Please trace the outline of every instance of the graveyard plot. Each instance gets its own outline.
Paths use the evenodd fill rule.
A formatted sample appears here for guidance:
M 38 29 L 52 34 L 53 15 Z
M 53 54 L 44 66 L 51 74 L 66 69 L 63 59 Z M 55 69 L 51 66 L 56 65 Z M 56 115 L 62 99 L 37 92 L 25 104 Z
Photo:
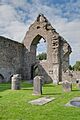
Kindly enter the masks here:
M 80 91 L 75 84 L 74 86 L 73 84 L 72 91 L 70 92 L 63 92 L 63 90 L 62 85 L 45 84 L 43 87 L 43 91 L 42 95 L 36 96 L 38 95 L 32 95 L 33 93 L 33 85 L 26 82 L 22 82 L 21 85 L 21 89 L 19 90 L 11 90 L 11 84 L 9 83 L 4 83 L 0 84 L 0 120 L 42 120 L 61 120 L 80 120 L 80 108 L 78 107 L 68 107 L 64 106 L 66 103 L 76 97 L 79 97 L 80 95 Z M 51 98 L 56 98 L 47 104 L 40 106 L 42 105 L 32 105 L 28 103 L 30 101 L 45 97 L 48 96 Z

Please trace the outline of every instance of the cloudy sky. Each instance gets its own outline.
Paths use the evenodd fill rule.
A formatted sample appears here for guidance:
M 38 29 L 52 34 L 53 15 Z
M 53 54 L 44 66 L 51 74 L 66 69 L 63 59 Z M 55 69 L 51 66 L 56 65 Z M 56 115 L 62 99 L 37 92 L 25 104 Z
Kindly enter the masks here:
M 28 30 L 29 25 L 32 24 L 38 15 L 39 13 L 43 13 L 48 19 L 51 23 L 52 25 L 61 36 L 62 36 L 68 41 L 72 48 L 72 52 L 73 51 L 70 58 L 70 63 L 73 64 L 74 64 L 76 60 L 80 60 L 80 0 L 0 0 L 0 36 L 4 36 L 12 39 L 16 41 L 22 42 L 23 39 L 27 30 Z

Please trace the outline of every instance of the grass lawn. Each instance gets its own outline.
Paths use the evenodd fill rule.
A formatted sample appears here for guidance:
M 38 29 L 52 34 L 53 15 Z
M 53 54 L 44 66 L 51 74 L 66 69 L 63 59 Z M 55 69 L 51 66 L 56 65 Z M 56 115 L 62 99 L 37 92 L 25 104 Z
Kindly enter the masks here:
M 61 85 L 55 86 L 51 84 L 44 85 L 43 90 L 43 95 L 41 96 L 33 96 L 32 94 L 33 90 L 32 90 L 33 88 L 31 84 L 24 83 L 20 84 L 22 85 L 22 89 L 20 90 L 15 91 L 10 89 L 10 84 L 8 83 L 4 84 L 0 84 L 0 120 L 80 120 L 80 108 L 74 107 L 65 107 L 64 105 L 71 99 L 75 97 L 80 96 L 80 91 L 78 90 L 74 84 L 72 92 L 66 93 L 63 92 L 62 89 Z M 32 105 L 27 102 L 29 101 L 43 96 L 51 96 L 56 98 L 55 100 L 49 103 L 42 106 Z

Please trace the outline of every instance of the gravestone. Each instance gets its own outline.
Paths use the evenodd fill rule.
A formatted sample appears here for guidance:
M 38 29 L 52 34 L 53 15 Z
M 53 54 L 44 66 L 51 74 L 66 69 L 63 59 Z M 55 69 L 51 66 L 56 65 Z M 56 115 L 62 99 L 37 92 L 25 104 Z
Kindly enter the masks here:
M 42 85 L 43 77 L 41 76 L 36 76 L 33 80 L 33 88 L 34 86 L 33 91 L 33 95 L 41 95 L 42 93 Z
M 65 81 L 62 83 L 63 91 L 66 92 L 70 92 L 72 89 L 72 83 L 67 81 Z
M 79 88 L 80 90 L 80 79 L 77 79 L 76 82 L 78 90 Z
M 20 89 L 20 85 L 21 75 L 19 74 L 15 74 L 17 75 L 13 75 L 12 80 L 11 89 L 14 90 L 19 90 Z

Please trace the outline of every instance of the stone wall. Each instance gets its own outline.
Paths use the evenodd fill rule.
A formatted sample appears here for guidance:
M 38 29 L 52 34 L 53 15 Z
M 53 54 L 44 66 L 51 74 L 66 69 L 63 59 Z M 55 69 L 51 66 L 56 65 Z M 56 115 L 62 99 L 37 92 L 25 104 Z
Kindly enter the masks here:
M 42 39 L 46 40 L 47 44 L 47 58 L 46 62 L 43 62 L 39 64 L 43 67 L 39 69 L 42 69 L 42 73 L 40 74 L 43 74 L 50 78 L 49 80 L 48 79 L 45 81 L 49 81 L 51 79 L 52 79 L 53 83 L 59 83 L 57 82 L 62 81 L 62 71 L 66 71 L 68 69 L 69 65 L 69 55 L 71 52 L 71 48 L 67 42 L 67 41 L 62 38 L 51 25 L 48 21 L 43 14 L 40 14 L 35 21 L 29 28 L 29 29 L 26 34 L 24 38 L 23 43 L 25 47 L 28 51 L 25 56 L 27 57 L 27 53 L 29 52 L 29 58 L 28 56 L 29 60 L 28 66 L 25 70 L 27 71 L 28 70 L 27 76 L 28 74 L 29 80 L 31 77 L 31 68 L 35 63 L 36 65 L 36 49 L 37 45 L 41 38 L 44 38 Z M 25 57 L 25 61 L 24 61 L 27 66 L 26 60 L 27 61 Z
M 23 56 L 24 50 L 23 52 L 24 46 L 23 45 L 19 43 L 3 37 L 0 37 L 0 82 L 7 81 L 9 81 L 12 75 L 16 73 L 22 73 L 23 63 L 23 58 L 24 60 Z M 3 75 L 3 80 L 2 78 Z
M 26 80 L 34 79 L 32 78 L 35 77 L 31 74 L 33 74 L 35 65 L 38 65 L 40 70 L 39 72 L 40 76 L 44 76 L 46 82 L 48 82 L 52 81 L 57 84 L 60 81 L 62 81 L 63 73 L 68 69 L 69 65 L 69 55 L 71 52 L 71 48 L 67 41 L 62 38 L 51 25 L 43 14 L 40 14 L 35 21 L 29 28 L 25 36 L 22 44 L 3 37 L 0 37 L 0 82 L 5 81 L 9 81 L 12 75 L 15 74 L 21 74 L 23 79 Z M 36 51 L 37 45 L 39 42 L 42 37 L 47 43 L 47 59 L 46 61 L 42 61 L 40 62 L 36 61 Z

